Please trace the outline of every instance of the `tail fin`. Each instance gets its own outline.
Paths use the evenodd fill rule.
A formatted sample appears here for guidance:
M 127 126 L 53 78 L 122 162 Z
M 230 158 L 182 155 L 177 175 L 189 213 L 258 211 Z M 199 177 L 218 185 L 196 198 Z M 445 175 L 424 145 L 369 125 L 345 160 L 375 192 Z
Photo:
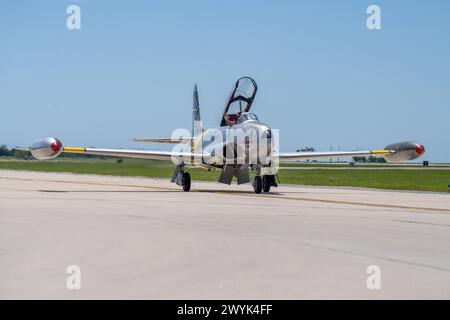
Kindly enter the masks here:
M 192 137 L 194 141 L 202 132 L 202 126 L 201 122 L 200 109 L 198 93 L 197 85 L 194 86 L 193 99 L 193 104 L 192 125 Z

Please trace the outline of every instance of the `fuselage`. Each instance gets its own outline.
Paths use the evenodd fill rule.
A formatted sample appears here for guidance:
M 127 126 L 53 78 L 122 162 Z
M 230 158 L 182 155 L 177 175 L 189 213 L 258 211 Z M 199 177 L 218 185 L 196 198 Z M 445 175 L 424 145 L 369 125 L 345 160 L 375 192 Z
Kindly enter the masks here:
M 225 164 L 244 165 L 267 165 L 271 160 L 273 146 L 272 131 L 268 125 L 262 122 L 253 114 L 243 113 L 235 124 L 228 126 L 229 125 L 204 130 L 194 141 L 192 148 L 192 152 L 201 152 L 210 155 L 204 159 L 203 164 L 207 166 L 222 168 Z

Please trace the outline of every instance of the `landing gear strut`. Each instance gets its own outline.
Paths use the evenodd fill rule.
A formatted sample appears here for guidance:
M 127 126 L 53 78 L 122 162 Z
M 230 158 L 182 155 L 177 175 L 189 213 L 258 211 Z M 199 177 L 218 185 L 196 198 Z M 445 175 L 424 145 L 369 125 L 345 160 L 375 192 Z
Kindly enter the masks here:
M 191 178 L 189 173 L 188 172 L 184 172 L 184 163 L 177 165 L 172 176 L 171 182 L 176 184 L 182 187 L 184 192 L 189 192 L 191 187 Z

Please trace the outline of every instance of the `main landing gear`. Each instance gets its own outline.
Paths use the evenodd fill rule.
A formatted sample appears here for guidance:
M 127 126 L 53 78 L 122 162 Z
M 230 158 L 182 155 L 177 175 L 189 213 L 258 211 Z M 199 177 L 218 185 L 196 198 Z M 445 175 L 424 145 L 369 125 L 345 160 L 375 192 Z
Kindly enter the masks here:
M 191 178 L 189 173 L 188 172 L 184 172 L 184 164 L 180 164 L 176 166 L 176 167 L 171 180 L 172 183 L 176 183 L 177 185 L 182 186 L 183 191 L 188 192 L 190 191 L 191 185 Z
M 260 194 L 262 192 L 263 188 L 263 184 L 262 177 L 260 176 L 255 176 L 253 180 L 253 185 L 254 191 L 256 194 Z
M 277 187 L 278 185 L 276 181 L 276 176 L 274 175 L 263 175 L 265 176 L 256 175 L 253 180 L 253 185 L 254 191 L 257 195 L 263 192 L 266 193 L 270 192 L 270 190 L 272 186 Z
M 183 191 L 188 192 L 190 191 L 191 185 L 191 178 L 189 172 L 184 172 L 183 174 L 182 181 L 182 185 Z

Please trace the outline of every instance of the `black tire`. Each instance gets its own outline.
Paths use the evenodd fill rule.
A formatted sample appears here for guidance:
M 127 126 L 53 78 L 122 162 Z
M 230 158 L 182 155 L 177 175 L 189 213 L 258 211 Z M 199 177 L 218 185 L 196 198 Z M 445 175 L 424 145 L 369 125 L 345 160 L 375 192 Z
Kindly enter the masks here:
M 271 182 L 272 177 L 270 176 L 264 176 L 263 179 L 263 192 L 267 193 L 270 192 L 271 186 L 272 180 Z
M 185 192 L 189 192 L 191 187 L 191 178 L 189 173 L 188 172 L 184 172 L 186 173 L 183 173 L 183 181 L 182 185 L 184 193 Z
M 254 191 L 256 194 L 260 194 L 262 192 L 263 188 L 263 182 L 261 176 L 255 176 L 253 182 Z

